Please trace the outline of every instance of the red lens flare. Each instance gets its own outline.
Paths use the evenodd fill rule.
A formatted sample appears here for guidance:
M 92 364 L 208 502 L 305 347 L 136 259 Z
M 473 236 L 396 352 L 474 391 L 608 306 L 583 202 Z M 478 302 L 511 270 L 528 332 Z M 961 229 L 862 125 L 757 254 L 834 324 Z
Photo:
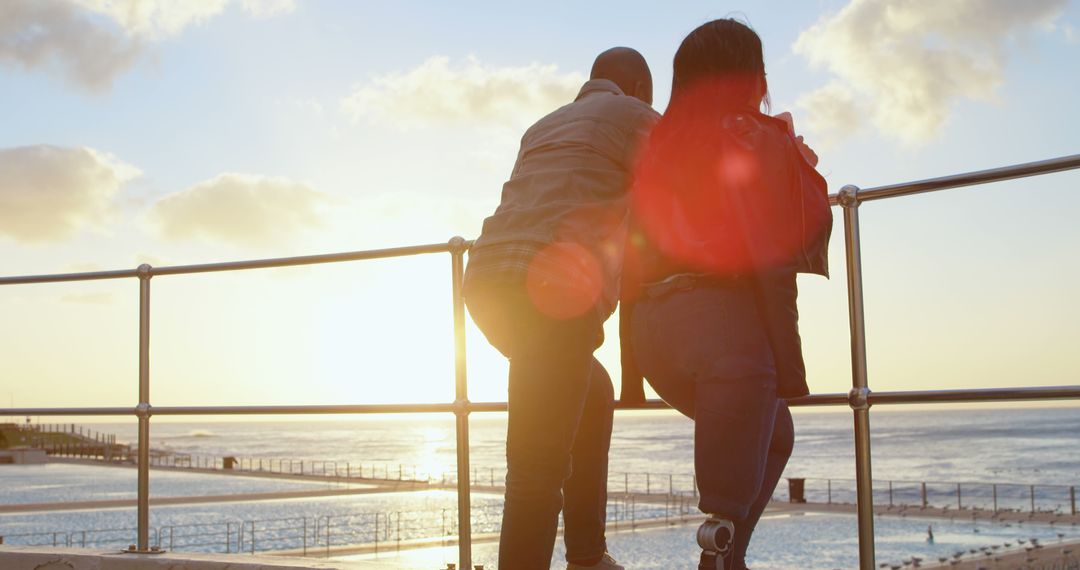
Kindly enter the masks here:
M 539 312 L 555 319 L 568 319 L 580 316 L 595 306 L 601 293 L 603 278 L 601 265 L 594 255 L 581 245 L 573 242 L 558 242 L 544 247 L 530 262 L 526 279 L 526 289 L 534 306 Z
M 799 214 L 799 195 L 789 143 L 784 132 L 756 117 L 747 106 L 733 110 L 720 104 L 717 97 L 733 90 L 728 83 L 704 85 L 676 99 L 654 131 L 639 159 L 632 196 L 634 213 L 641 235 L 637 237 L 681 269 L 714 274 L 742 274 L 764 266 L 791 262 L 800 252 L 803 220 Z

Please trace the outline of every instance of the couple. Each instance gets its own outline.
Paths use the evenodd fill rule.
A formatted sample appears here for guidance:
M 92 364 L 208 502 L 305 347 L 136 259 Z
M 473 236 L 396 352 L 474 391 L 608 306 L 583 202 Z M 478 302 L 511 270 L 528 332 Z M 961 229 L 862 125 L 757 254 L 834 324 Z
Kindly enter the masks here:
M 561 510 L 569 568 L 622 569 L 605 550 L 607 467 L 614 401 L 611 379 L 592 353 L 603 343 L 603 324 L 622 299 L 623 404 L 644 401 L 641 373 L 667 403 L 695 420 L 695 464 L 702 511 L 709 516 L 697 534 L 703 551 L 699 568 L 742 569 L 750 536 L 783 471 L 793 445 L 792 418 L 783 399 L 807 394 L 797 323 L 796 273 L 827 274 L 826 257 L 831 221 L 824 180 L 813 169 L 818 157 L 795 136 L 791 122 L 760 113 L 768 97 L 760 38 L 749 27 L 728 18 L 703 24 L 684 39 L 675 56 L 671 100 L 663 118 L 652 109 L 652 75 L 642 55 L 626 47 L 602 52 L 575 101 L 544 117 L 525 133 L 512 175 L 470 255 L 463 291 L 472 317 L 491 343 L 510 360 L 506 493 L 498 563 L 503 570 L 549 569 Z

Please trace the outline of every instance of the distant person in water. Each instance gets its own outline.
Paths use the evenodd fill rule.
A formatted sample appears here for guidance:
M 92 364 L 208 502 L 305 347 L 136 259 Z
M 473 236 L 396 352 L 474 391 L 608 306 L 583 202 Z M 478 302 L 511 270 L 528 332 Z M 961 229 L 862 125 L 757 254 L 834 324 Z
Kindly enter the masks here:
M 827 246 L 832 223 L 824 179 L 814 170 L 818 158 L 795 133 L 790 115 L 774 118 L 760 112 L 768 93 L 760 38 L 747 25 L 726 18 L 703 24 L 686 37 L 675 54 L 671 102 L 643 150 L 632 195 L 635 226 L 627 253 L 627 276 L 622 317 L 630 338 L 624 338 L 624 384 L 640 383 L 637 367 L 664 400 L 695 421 L 695 468 L 700 494 L 699 508 L 710 516 L 698 532 L 702 569 L 742 570 L 750 537 L 777 484 L 793 448 L 793 423 L 784 399 L 808 394 L 798 328 L 796 273 L 827 274 Z
M 652 108 L 652 75 L 642 55 L 630 48 L 614 48 L 599 55 L 575 100 L 539 120 L 525 132 L 510 179 L 503 187 L 500 206 L 483 224 L 482 233 L 470 253 L 463 294 L 473 319 L 492 345 L 509 359 L 506 492 L 499 552 L 499 567 L 508 570 L 549 569 L 561 510 L 563 515 L 568 568 L 622 569 L 606 551 L 606 485 L 614 400 L 610 376 L 592 354 L 603 342 L 603 324 L 617 304 L 628 212 L 628 193 L 637 148 L 659 116 Z

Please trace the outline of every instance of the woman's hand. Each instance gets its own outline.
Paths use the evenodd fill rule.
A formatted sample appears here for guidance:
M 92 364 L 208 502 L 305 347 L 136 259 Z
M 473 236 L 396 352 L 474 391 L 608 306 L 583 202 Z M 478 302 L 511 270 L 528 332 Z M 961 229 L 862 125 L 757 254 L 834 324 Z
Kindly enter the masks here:
M 818 163 L 818 157 L 811 147 L 808 146 L 801 135 L 796 135 L 794 127 L 793 118 L 790 112 L 783 112 L 774 116 L 776 118 L 782 120 L 788 125 L 788 132 L 793 138 L 800 153 L 811 166 L 816 167 Z

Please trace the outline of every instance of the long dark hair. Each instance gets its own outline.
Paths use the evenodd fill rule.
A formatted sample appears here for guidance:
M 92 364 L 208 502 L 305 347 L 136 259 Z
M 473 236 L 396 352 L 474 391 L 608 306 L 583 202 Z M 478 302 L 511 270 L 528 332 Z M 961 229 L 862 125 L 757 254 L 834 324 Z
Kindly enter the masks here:
M 769 105 L 762 46 L 759 36 L 747 25 L 734 19 L 727 18 L 709 21 L 695 29 L 684 39 L 676 53 L 673 64 L 673 78 L 671 100 L 675 102 L 688 93 L 706 88 L 710 92 L 718 105 L 733 107 L 745 105 L 759 85 L 763 88 L 765 106 Z

